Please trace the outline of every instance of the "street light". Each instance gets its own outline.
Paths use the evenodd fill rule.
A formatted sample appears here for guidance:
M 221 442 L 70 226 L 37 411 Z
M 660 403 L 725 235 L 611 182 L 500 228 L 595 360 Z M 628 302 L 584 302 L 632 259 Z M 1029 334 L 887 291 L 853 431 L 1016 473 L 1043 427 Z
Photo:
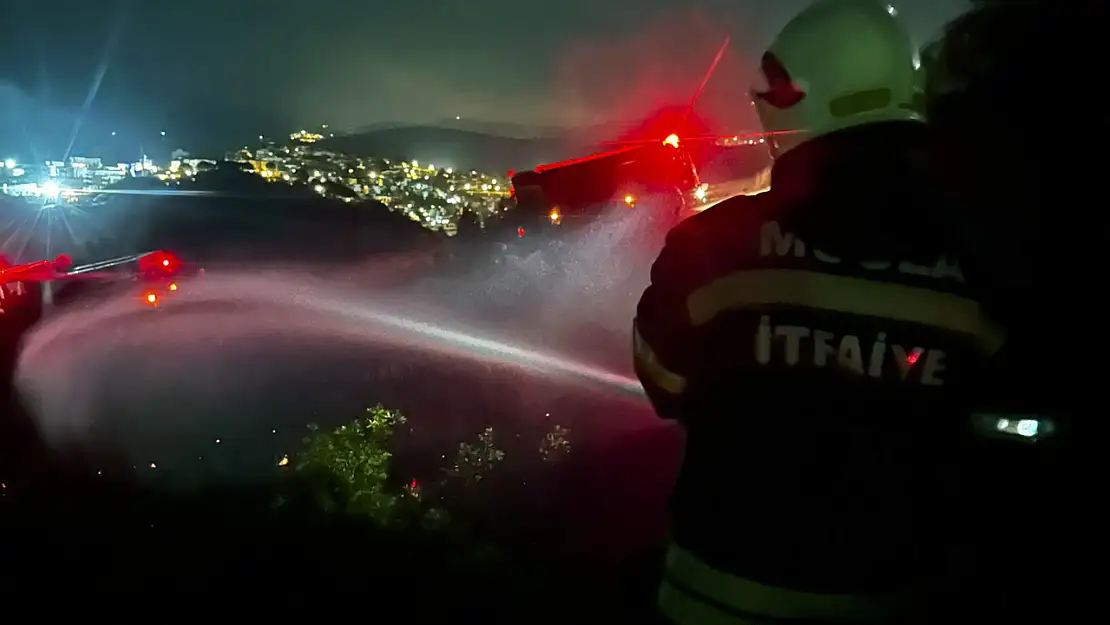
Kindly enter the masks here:
M 4 166 L 10 169 L 14 169 L 16 165 L 16 161 L 13 159 L 9 158 L 4 161 Z

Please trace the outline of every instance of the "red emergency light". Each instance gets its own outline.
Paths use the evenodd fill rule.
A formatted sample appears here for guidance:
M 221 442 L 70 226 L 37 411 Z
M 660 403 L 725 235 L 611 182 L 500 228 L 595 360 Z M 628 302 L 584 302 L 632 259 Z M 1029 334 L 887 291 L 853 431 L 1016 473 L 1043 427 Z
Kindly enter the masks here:
M 158 276 L 171 276 L 175 274 L 180 270 L 181 262 L 176 256 L 169 252 L 160 250 L 143 255 L 137 259 L 138 269 L 144 274 Z

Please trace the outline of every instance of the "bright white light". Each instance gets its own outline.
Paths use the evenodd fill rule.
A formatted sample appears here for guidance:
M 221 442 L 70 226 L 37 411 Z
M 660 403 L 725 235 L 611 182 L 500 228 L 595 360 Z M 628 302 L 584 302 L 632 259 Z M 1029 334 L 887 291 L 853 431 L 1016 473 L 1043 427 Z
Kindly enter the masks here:
M 165 131 L 161 131 L 160 134 L 162 136 L 166 136 L 166 132 Z
M 45 197 L 51 199 L 56 199 L 60 193 L 60 188 L 57 182 L 51 180 L 43 183 L 40 187 L 41 194 Z
M 8 168 L 10 169 L 15 168 L 16 164 L 15 160 L 9 158 L 4 161 L 4 165 Z
M 896 16 L 897 14 L 897 10 L 893 5 L 889 5 L 886 7 L 888 12 L 891 16 Z

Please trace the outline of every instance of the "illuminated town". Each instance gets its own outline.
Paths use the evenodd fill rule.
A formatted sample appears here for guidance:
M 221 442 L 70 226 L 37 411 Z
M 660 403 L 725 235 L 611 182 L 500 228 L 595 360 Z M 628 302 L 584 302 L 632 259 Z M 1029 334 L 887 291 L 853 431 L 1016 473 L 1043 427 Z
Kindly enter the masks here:
M 444 168 L 417 160 L 407 161 L 339 153 L 328 149 L 322 134 L 303 129 L 290 134 L 288 141 L 276 141 L 260 136 L 258 146 L 242 148 L 225 154 L 222 160 L 241 163 L 242 168 L 274 184 L 307 185 L 322 196 L 349 203 L 372 200 L 403 214 L 427 228 L 451 236 L 457 233 L 459 218 L 466 216 L 481 224 L 504 207 L 503 199 L 508 197 L 509 180 L 474 170 Z M 10 157 L 0 162 L 0 192 L 12 196 L 78 203 L 82 203 L 126 179 L 154 177 L 170 186 L 193 180 L 199 173 L 217 167 L 217 159 L 195 157 L 182 150 L 175 150 L 168 163 L 156 163 L 145 156 L 137 162 L 108 164 L 100 158 L 75 156 L 62 161 L 26 163 Z

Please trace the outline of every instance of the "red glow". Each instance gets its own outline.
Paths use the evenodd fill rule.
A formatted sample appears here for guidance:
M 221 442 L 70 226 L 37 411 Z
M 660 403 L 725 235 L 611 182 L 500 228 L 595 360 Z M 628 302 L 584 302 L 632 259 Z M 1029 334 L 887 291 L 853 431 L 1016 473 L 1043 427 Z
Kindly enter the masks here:
M 560 109 L 565 116 L 560 122 L 569 127 L 578 127 L 587 119 L 630 120 L 643 119 L 662 107 L 674 107 L 676 120 L 683 117 L 714 61 L 728 28 L 718 20 L 709 19 L 707 14 L 698 10 L 674 9 L 642 21 L 622 34 L 608 31 L 592 36 L 582 32 L 565 46 L 556 68 L 559 94 L 571 96 Z M 751 127 L 755 122 L 754 112 L 736 104 L 747 100 L 749 61 L 736 47 L 725 52 L 697 102 L 694 115 L 704 117 L 713 128 L 728 129 Z M 668 133 L 677 132 L 683 139 L 700 134 L 721 134 L 671 124 L 632 137 L 622 135 L 620 127 L 605 130 L 606 137 L 618 140 L 648 139 L 658 144 Z
M 68 270 L 73 264 L 72 258 L 66 254 L 59 254 L 54 261 L 54 267 L 57 271 L 64 272 Z
M 717 135 L 710 123 L 700 117 L 696 111 L 691 112 L 684 106 L 671 106 L 656 111 L 639 123 L 625 129 L 617 138 L 617 143 L 654 142 L 661 141 L 665 144 L 677 147 L 680 138 L 700 137 Z M 673 136 L 674 142 L 670 142 Z
M 907 364 L 911 367 L 918 361 L 923 351 L 919 349 L 915 349 L 906 356 L 906 360 Z
M 11 282 L 39 282 L 52 280 L 57 276 L 57 272 L 53 263 L 49 261 L 37 261 L 23 265 L 5 266 L 0 271 L 0 284 Z
M 418 483 L 417 479 L 413 478 L 409 486 L 409 488 L 414 490 L 418 488 Z
M 523 238 L 525 235 L 525 229 L 522 227 L 518 227 L 517 231 L 518 237 L 519 238 Z
M 566 166 L 605 158 L 610 156 L 635 150 L 642 146 L 632 145 L 605 152 L 594 154 L 579 158 L 570 159 L 554 163 L 539 165 L 534 170 L 536 174 Z
M 181 264 L 179 259 L 174 255 L 165 251 L 156 251 L 143 256 L 138 259 L 138 265 L 141 272 L 149 274 L 162 275 L 171 275 L 175 273 L 179 270 Z

